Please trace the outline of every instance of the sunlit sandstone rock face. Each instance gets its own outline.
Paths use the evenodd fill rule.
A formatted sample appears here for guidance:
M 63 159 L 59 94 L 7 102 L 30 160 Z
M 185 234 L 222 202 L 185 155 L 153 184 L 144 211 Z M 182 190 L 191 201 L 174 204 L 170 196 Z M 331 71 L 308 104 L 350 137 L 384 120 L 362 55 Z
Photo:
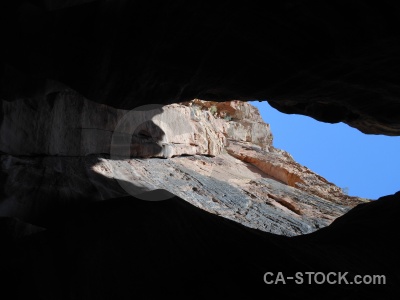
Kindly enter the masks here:
M 273 1 L 256 4 L 247 2 L 166 1 L 155 4 L 151 1 L 63 0 L 26 1 L 12 0 L 0 8 L 2 37 L 0 100 L 16 101 L 35 98 L 38 94 L 59 91 L 58 82 L 72 88 L 92 101 L 121 109 L 130 109 L 153 103 L 164 105 L 186 101 L 196 98 L 215 101 L 266 99 L 274 107 L 285 113 L 303 114 L 324 122 L 344 122 L 368 134 L 400 135 L 400 32 L 399 1 L 332 0 L 324 1 Z M 114 177 L 128 178 L 133 168 L 119 168 L 129 160 L 119 162 L 97 154 L 77 157 L 48 155 L 13 156 L 5 152 L 2 157 L 0 211 L 7 216 L 19 216 L 23 221 L 0 217 L 1 286 L 3 294 L 19 299 L 93 299 L 158 298 L 173 295 L 178 298 L 209 297 L 230 298 L 257 298 L 261 295 L 283 299 L 395 299 L 399 293 L 399 279 L 398 213 L 400 209 L 400 193 L 358 206 L 329 226 L 309 235 L 287 238 L 257 231 L 199 209 L 178 197 L 157 203 L 127 197 L 93 204 L 83 214 L 80 205 L 98 199 L 108 199 L 126 194 Z M 362 274 L 386 274 L 387 284 L 382 285 L 307 285 L 266 285 L 262 280 L 264 273 L 286 271 L 283 275 L 324 271 L 349 271 L 349 275 Z M 236 169 L 241 177 L 262 176 L 252 164 L 236 159 L 227 147 L 241 147 L 239 140 L 224 147 L 232 154 L 182 156 L 173 156 L 166 160 L 170 165 L 179 160 L 199 170 L 220 157 L 244 164 Z M 201 180 L 184 191 L 194 197 L 193 188 L 203 191 L 210 187 L 223 195 L 226 185 L 213 179 L 204 186 Z M 273 214 L 254 202 L 244 201 L 252 204 L 246 219 L 256 223 L 264 214 L 270 219 Z M 165 158 L 133 158 L 128 163 L 137 164 L 144 173 Z M 160 164 L 159 171 L 143 177 L 144 183 L 162 185 L 166 180 L 156 174 L 165 174 L 165 165 Z M 245 198 L 238 192 L 239 198 L 215 197 L 225 203 L 221 210 L 225 213 L 232 210 L 232 205 Z M 52 226 L 58 222 L 63 226 L 37 234 L 42 228 L 26 224 L 23 220 Z M 31 149 L 46 148 L 31 137 L 25 135 Z M 229 168 L 212 168 L 204 169 L 209 178 Z M 163 146 L 154 142 L 143 155 L 152 155 Z M 111 178 L 101 175 L 114 162 L 118 168 L 110 170 Z M 182 171 L 181 184 L 195 178 Z M 274 232 L 278 223 L 272 221 L 264 230 Z M 279 203 L 263 199 L 264 207 L 270 208 Z M 282 183 L 279 190 L 301 190 Z M 62 141 L 69 131 L 53 132 Z M 249 149 L 241 149 L 243 155 L 254 161 Z M 271 198 L 286 199 L 266 188 Z M 152 142 L 143 130 L 137 137 Z M 11 134 L 0 143 L 16 142 Z M 234 216 L 245 215 L 245 209 L 238 209 Z M 257 162 L 258 166 L 268 169 L 269 164 Z M 78 154 L 82 151 L 80 144 L 73 147 Z M 300 195 L 307 201 L 314 199 L 307 194 Z M 300 213 L 304 208 L 287 205 Z M 300 185 L 295 175 L 290 182 Z M 55 153 L 67 147 L 53 147 Z M 27 146 L 18 140 L 24 152 Z
M 0 210 L 4 216 L 18 216 L 21 220 L 0 217 L 1 290 L 7 299 L 12 295 L 17 299 L 101 299 L 160 298 L 170 294 L 185 299 L 194 295 L 205 298 L 258 298 L 262 295 L 283 299 L 397 299 L 399 294 L 398 220 L 400 193 L 357 206 L 325 228 L 311 234 L 288 238 L 256 230 L 196 208 L 188 202 L 206 203 L 202 208 L 219 210 L 225 216 L 233 210 L 232 218 L 267 231 L 292 235 L 299 226 L 298 215 L 313 207 L 310 202 L 302 204 L 295 196 L 302 192 L 294 164 L 289 176 L 264 157 L 242 147 L 243 139 L 229 143 L 224 152 L 213 157 L 201 155 L 171 157 L 167 159 L 149 157 L 161 151 L 163 145 L 153 141 L 144 130 L 137 133 L 136 148 L 123 148 L 122 154 L 140 149 L 146 157 L 120 161 L 96 153 L 85 156 L 11 155 L 3 152 L 0 179 Z M 247 2 L 165 1 L 155 4 L 151 1 L 32 0 L 1 1 L 2 54 L 0 61 L 0 99 L 10 101 L 29 99 L 35 108 L 42 94 L 51 102 L 66 85 L 93 102 L 127 110 L 154 103 L 164 105 L 199 99 L 217 101 L 266 99 L 274 107 L 285 113 L 303 114 L 324 122 L 344 122 L 368 134 L 400 135 L 400 32 L 399 1 L 332 0 L 324 1 L 273 1 L 257 4 Z M 266 285 L 262 279 L 265 272 L 292 274 L 296 272 L 349 271 L 350 276 L 357 274 L 385 274 L 388 281 L 386 285 L 307 285 Z M 179 184 L 186 188 L 181 190 L 181 197 L 159 202 L 141 201 L 136 197 L 114 198 L 126 194 L 115 178 L 130 178 L 142 176 L 132 190 L 142 191 L 164 184 L 179 193 Z M 224 196 L 227 186 L 216 180 L 228 171 L 227 162 L 234 162 L 238 185 L 258 175 L 264 182 L 246 197 L 237 188 Z M 0 143 L 18 142 L 21 147 L 12 148 L 15 153 L 27 151 L 23 139 L 35 151 L 46 148 L 42 137 L 21 136 L 7 135 Z M 82 148 L 80 136 L 74 146 L 59 144 L 47 145 L 55 153 L 69 148 L 77 153 L 88 153 L 100 146 L 86 142 Z M 62 125 L 59 132 L 52 132 L 59 142 L 78 130 L 67 131 Z M 269 178 L 258 168 L 273 169 L 282 182 Z M 317 202 L 308 193 L 297 195 L 303 200 L 323 204 L 334 204 L 328 200 Z M 259 167 L 232 156 L 237 150 Z M 158 126 L 148 125 L 151 136 L 161 136 Z M 214 199 L 199 198 L 209 185 Z M 165 160 L 171 166 L 169 178 L 160 176 L 165 170 Z M 277 220 L 286 206 L 288 215 L 277 227 Z M 177 164 L 178 160 L 198 171 L 192 173 Z M 33 120 L 20 128 L 32 133 Z M 271 195 L 257 203 L 258 195 L 263 192 Z M 109 144 L 104 143 L 101 152 L 108 153 Z M 49 231 L 23 221 L 44 225 Z M 99 199 L 111 199 L 97 202 L 85 207 L 87 203 Z M 111 133 L 102 136 L 109 143 Z M 1 110 L 2 124 L 6 115 Z M 99 129 L 108 120 L 101 120 Z M 282 224 L 293 224 L 292 229 Z
M 131 111 L 122 110 L 95 103 L 82 97 L 74 91 L 64 91 L 50 97 L 32 100 L 28 99 L 11 102 L 2 101 L 3 119 L 0 129 L 0 151 L 10 154 L 19 155 L 38 155 L 81 156 L 91 154 L 110 154 L 113 133 L 125 133 L 132 136 L 131 156 L 138 157 L 170 157 L 184 154 L 191 155 L 197 154 L 214 156 L 220 154 L 227 143 L 227 138 L 250 142 L 267 150 L 272 145 L 272 138 L 268 124 L 263 123 L 256 108 L 239 101 L 234 101 L 225 103 L 209 102 L 195 100 L 194 103 L 202 103 L 203 107 L 189 101 L 188 106 L 177 104 L 168 105 L 163 107 L 159 105 L 151 106 L 147 105 L 139 107 Z M 203 108 L 213 105 L 222 113 L 229 113 L 234 120 L 227 122 Z
M 93 201 L 113 198 L 131 194 L 136 196 L 155 189 L 164 189 L 207 211 L 265 231 L 291 236 L 297 234 L 308 233 L 325 226 L 357 204 L 366 201 L 359 198 L 345 195 L 341 189 L 305 167 L 295 162 L 287 152 L 273 147 L 273 138 L 268 124 L 263 121 L 257 109 L 248 103 L 239 101 L 220 102 L 204 101 L 197 99 L 179 104 L 143 106 L 130 111 L 117 109 L 87 100 L 74 91 L 66 90 L 46 99 L 36 100 L 2 101 L 4 116 L 0 129 L 3 177 L 5 181 L 4 200 L 0 205 L 2 216 L 13 216 L 35 223 L 46 222 L 48 207 L 61 211 L 83 204 L 80 199 Z

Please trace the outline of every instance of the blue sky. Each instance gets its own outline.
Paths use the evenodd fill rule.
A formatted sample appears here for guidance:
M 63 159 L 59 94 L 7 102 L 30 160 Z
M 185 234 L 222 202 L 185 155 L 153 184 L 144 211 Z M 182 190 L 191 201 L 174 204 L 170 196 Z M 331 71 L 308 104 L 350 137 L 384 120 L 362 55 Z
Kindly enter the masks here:
M 343 123 L 333 124 L 323 123 L 306 116 L 284 114 L 273 108 L 266 101 L 262 102 L 249 102 L 258 108 L 264 121 L 270 124 L 272 133 L 274 137 L 273 145 L 290 153 L 296 161 L 312 170 L 338 186 L 344 188 L 348 188 L 349 195 L 362 197 L 375 200 L 381 196 L 392 194 L 400 190 L 400 178 L 399 174 L 400 168 L 400 137 L 393 137 L 378 135 L 367 135 Z

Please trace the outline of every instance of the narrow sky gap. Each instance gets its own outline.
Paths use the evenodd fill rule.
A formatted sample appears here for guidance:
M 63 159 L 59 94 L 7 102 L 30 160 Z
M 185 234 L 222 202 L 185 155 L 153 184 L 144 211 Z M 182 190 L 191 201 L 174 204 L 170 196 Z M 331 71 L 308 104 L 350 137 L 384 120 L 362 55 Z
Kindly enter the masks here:
M 255 101 L 250 103 L 258 108 L 264 121 L 270 124 L 274 138 L 273 145 L 290 153 L 297 162 L 304 165 L 338 186 L 347 189 L 349 195 L 362 197 L 374 200 L 382 196 L 392 194 L 400 190 L 400 177 L 398 173 L 400 169 L 400 137 L 394 137 L 379 135 L 367 135 L 343 123 L 331 124 L 320 122 L 305 116 L 284 114 L 273 108 L 266 101 L 262 102 Z

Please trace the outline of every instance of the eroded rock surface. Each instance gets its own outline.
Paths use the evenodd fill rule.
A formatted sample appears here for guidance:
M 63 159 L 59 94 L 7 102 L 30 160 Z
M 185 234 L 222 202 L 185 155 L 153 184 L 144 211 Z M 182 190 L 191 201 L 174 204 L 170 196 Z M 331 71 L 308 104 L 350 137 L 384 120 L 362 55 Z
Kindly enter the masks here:
M 1 170 L 5 181 L 0 209 L 2 216 L 11 216 L 42 225 L 55 220 L 57 214 L 64 215 L 85 204 L 86 200 L 97 201 L 129 195 L 136 196 L 157 189 L 163 189 L 207 211 L 236 221 L 250 227 L 288 236 L 312 232 L 327 225 L 356 205 L 366 201 L 360 198 L 344 195 L 340 189 L 305 167 L 295 162 L 288 152 L 272 147 L 273 138 L 268 124 L 263 121 L 257 109 L 248 103 L 233 101 L 220 103 L 196 99 L 189 102 L 164 106 L 142 107 L 132 111 L 119 110 L 91 102 L 72 91 L 65 91 L 55 96 L 51 102 L 44 98 L 37 107 L 30 101 L 3 102 L 3 110 L 7 112 L 0 127 L 2 142 Z
M 92 101 L 122 109 L 130 109 L 149 103 L 167 104 L 199 98 L 217 101 L 267 99 L 271 105 L 286 113 L 304 114 L 325 122 L 344 122 L 366 133 L 400 135 L 400 60 L 399 1 L 370 1 L 362 0 L 334 1 L 274 1 L 257 4 L 248 2 L 172 2 L 132 1 L 48 0 L 42 1 L 16 0 L 1 2 L 2 44 L 0 94 L 2 100 L 18 101 L 44 94 L 51 99 L 61 83 L 72 88 Z M 90 157 L 105 169 L 108 158 L 95 154 L 88 157 L 10 156 L 6 154 L 2 157 L 1 180 L 1 210 L 6 211 L 5 202 L 15 208 L 14 214 L 21 214 L 20 207 L 27 206 L 25 221 L 35 214 L 47 214 L 63 224 L 58 229 L 36 234 L 32 227 L 9 218 L 0 221 L 0 238 L 6 237 L 0 249 L 1 289 L 6 298 L 24 299 L 92 299 L 159 298 L 169 296 L 188 299 L 194 295 L 204 298 L 258 298 L 262 295 L 279 299 L 397 299 L 400 285 L 398 233 L 399 193 L 359 206 L 327 227 L 313 234 L 287 238 L 255 230 L 196 208 L 181 198 L 155 203 L 131 197 L 94 203 L 82 216 L 78 204 L 117 196 L 118 181 L 97 174 L 88 181 L 83 162 Z M 273 271 L 293 276 L 296 272 L 349 271 L 349 279 L 360 274 L 384 274 L 388 280 L 385 285 L 309 284 L 266 285 L 262 280 L 264 273 Z M 23 152 L 27 150 L 24 140 L 34 151 L 44 147 L 28 134 L 19 143 Z M 159 144 L 148 141 L 148 148 L 140 144 L 141 154 L 148 156 L 161 151 Z M 52 151 L 86 151 L 80 144 L 52 146 Z M 305 209 L 269 191 L 271 197 L 298 212 Z M 13 243 L 14 236 L 27 236 L 25 243 Z M 61 125 L 60 132 L 54 131 L 63 140 L 68 133 Z M 1 139 L 1 144 L 13 141 L 14 135 L 7 135 L 7 140 Z M 68 223 L 60 219 L 61 213 L 68 214 Z M 36 126 L 33 118 L 26 126 Z M 185 157 L 173 156 L 170 161 Z M 48 141 L 37 135 L 38 141 Z
M 38 100 L 26 99 L 13 102 L 2 101 L 3 118 L 0 128 L 0 151 L 6 153 L 14 155 L 32 155 L 81 156 L 92 154 L 110 154 L 113 143 L 112 136 L 119 133 L 128 135 L 131 143 L 130 155 L 137 157 L 169 157 L 185 154 L 192 155 L 196 154 L 215 155 L 220 154 L 225 142 L 225 136 L 216 128 L 221 127 L 221 123 L 206 113 L 199 114 L 188 107 L 176 104 L 163 107 L 159 105 L 140 107 L 130 111 L 116 109 L 87 100 L 74 91 L 64 91 L 55 94 L 52 98 L 46 97 Z M 114 141 L 114 147 L 118 149 L 118 141 Z

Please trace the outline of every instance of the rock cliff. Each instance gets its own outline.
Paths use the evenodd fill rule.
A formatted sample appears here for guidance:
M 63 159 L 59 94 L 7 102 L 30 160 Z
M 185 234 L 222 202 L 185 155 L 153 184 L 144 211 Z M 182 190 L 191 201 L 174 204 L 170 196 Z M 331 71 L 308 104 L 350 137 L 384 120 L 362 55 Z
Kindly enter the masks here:
M 185 127 L 185 145 L 160 140 L 169 130 L 149 121 L 133 134 L 128 122 L 115 137 L 110 131 L 118 125 L 119 109 L 128 110 L 151 104 L 167 105 L 197 98 L 221 102 L 235 99 L 244 101 L 263 100 L 285 113 L 303 114 L 324 122 L 343 122 L 368 134 L 400 135 L 400 3 L 393 0 L 378 1 L 356 0 L 299 1 L 285 0 L 260 3 L 231 1 L 183 1 L 33 0 L 1 1 L 0 100 L 25 102 L 15 106 L 5 102 L 0 107 L 0 121 L 9 129 L 1 131 L 0 212 L 6 217 L 0 218 L 0 295 L 2 299 L 118 299 L 175 297 L 179 299 L 206 298 L 257 298 L 261 296 L 280 299 L 399 299 L 399 268 L 398 221 L 400 193 L 358 205 L 326 227 L 313 233 L 292 237 L 280 236 L 246 226 L 216 215 L 217 211 L 235 211 L 233 218 L 240 222 L 252 221 L 256 228 L 291 235 L 316 223 L 309 210 L 322 214 L 343 197 L 332 186 L 329 200 L 323 197 L 331 186 L 312 174 L 298 178 L 303 169 L 273 149 L 262 149 L 256 140 L 247 141 L 242 134 L 231 141 L 225 136 L 207 137 L 208 131 L 195 138 L 193 127 Z M 385 275 L 386 284 L 297 284 L 268 285 L 262 280 L 265 272 L 283 272 L 283 276 L 293 276 L 297 272 L 320 272 L 326 275 L 331 271 L 348 273 L 350 279 L 357 275 Z M 196 199 L 175 197 L 164 201 L 154 202 L 139 200 L 171 196 L 164 190 L 145 192 L 166 182 L 157 180 L 157 174 L 165 174 L 166 161 L 184 180 L 171 181 L 182 196 L 192 193 Z M 237 188 L 229 190 L 240 197 L 227 202 L 222 192 L 229 180 L 215 181 L 213 175 L 230 170 L 229 161 L 237 165 Z M 249 198 L 260 201 L 260 206 L 243 198 L 240 190 L 251 177 L 260 176 L 253 180 L 262 186 Z M 213 207 L 207 204 L 201 210 L 190 203 L 205 203 L 196 192 L 208 190 L 218 196 Z M 115 179 L 136 176 L 128 164 L 140 165 L 143 186 Z M 117 160 L 132 154 L 142 157 Z M 262 169 L 276 175 L 270 179 Z M 99 105 L 83 101 L 81 95 Z M 216 141 L 209 151 L 210 137 Z M 224 161 L 218 170 L 217 158 Z M 127 189 L 138 197 L 127 196 Z M 53 114 L 52 104 L 60 110 Z M 66 86 L 80 94 L 74 95 Z M 157 116 L 162 112 L 155 106 Z M 286 194 L 273 193 L 275 189 Z M 200 179 L 189 185 L 195 177 Z
M 263 121 L 257 109 L 249 104 L 241 101 L 217 102 L 196 100 L 163 106 L 145 106 L 129 111 L 116 109 L 89 101 L 73 91 L 67 90 L 38 101 L 24 100 L 9 102 L 3 101 L 4 118 L 0 128 L 2 173 L 5 183 L 0 211 L 3 216 L 12 216 L 40 225 L 53 221 L 48 218 L 49 207 L 61 214 L 86 204 L 87 200 L 96 201 L 129 195 L 141 198 L 147 192 L 154 190 L 165 190 L 172 194 L 162 194 L 158 200 L 166 199 L 176 195 L 205 210 L 251 227 L 274 233 L 290 236 L 312 232 L 327 225 L 356 205 L 367 200 L 345 195 L 338 187 L 294 161 L 287 152 L 273 147 L 273 138 L 268 124 Z

